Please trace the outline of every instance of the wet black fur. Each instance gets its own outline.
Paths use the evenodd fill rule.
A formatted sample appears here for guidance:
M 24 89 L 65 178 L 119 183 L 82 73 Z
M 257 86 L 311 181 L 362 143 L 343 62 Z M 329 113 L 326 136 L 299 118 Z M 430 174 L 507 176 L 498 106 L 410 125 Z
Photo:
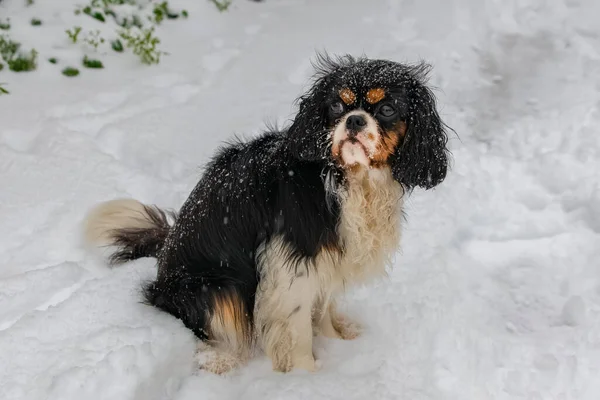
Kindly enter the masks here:
M 447 168 L 446 132 L 437 112 L 433 95 L 425 85 L 428 67 L 424 65 L 408 66 L 384 60 L 355 59 L 348 56 L 336 60 L 323 55 L 316 65 L 317 73 L 311 90 L 299 99 L 299 111 L 289 128 L 269 131 L 246 143 L 240 141 L 224 146 L 207 166 L 203 176 L 180 211 L 178 219 L 165 238 L 164 218 L 157 219 L 157 233 L 150 241 L 142 232 L 123 232 L 118 243 L 123 249 L 116 255 L 117 259 L 131 259 L 143 256 L 156 256 L 158 260 L 158 278 L 144 289 L 149 303 L 176 316 L 200 338 L 208 339 L 207 319 L 213 311 L 216 293 L 226 293 L 238 297 L 244 306 L 251 327 L 255 293 L 260 279 L 257 269 L 261 259 L 260 247 L 272 238 L 281 236 L 293 251 L 291 257 L 294 261 L 311 260 L 325 247 L 334 252 L 343 252 L 343 246 L 336 230 L 341 210 L 335 192 L 344 182 L 344 171 L 338 168 L 331 157 L 328 136 L 335 121 L 328 115 L 328 108 L 343 85 L 360 94 L 373 87 L 385 88 L 401 111 L 401 117 L 407 124 L 407 133 L 390 162 L 394 178 L 409 190 L 417 186 L 429 189 L 444 181 Z M 326 192 L 325 177 L 328 173 L 335 180 L 334 193 Z M 356 104 L 369 111 L 370 104 Z

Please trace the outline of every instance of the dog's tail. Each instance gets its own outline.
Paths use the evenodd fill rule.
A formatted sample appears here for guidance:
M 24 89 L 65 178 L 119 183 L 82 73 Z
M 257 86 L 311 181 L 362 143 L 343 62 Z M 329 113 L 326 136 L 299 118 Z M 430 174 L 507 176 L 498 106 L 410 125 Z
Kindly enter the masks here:
M 132 199 L 119 199 L 102 203 L 90 211 L 84 222 L 84 232 L 86 243 L 97 246 L 115 246 L 116 250 L 110 257 L 110 262 L 114 265 L 139 258 L 146 257 L 156 257 L 165 241 L 172 224 L 176 219 L 176 213 L 165 211 L 155 206 L 147 205 Z

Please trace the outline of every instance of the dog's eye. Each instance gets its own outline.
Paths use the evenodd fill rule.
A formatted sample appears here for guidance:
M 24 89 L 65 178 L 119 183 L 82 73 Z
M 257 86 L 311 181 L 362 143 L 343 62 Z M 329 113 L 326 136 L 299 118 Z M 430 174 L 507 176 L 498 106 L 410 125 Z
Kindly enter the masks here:
M 388 104 L 385 104 L 379 108 L 378 113 L 379 114 L 385 118 L 387 118 L 391 117 L 396 114 L 396 109 L 392 106 Z
M 337 115 L 341 114 L 344 110 L 344 107 L 342 103 L 341 102 L 337 102 L 330 105 L 330 110 L 333 115 Z

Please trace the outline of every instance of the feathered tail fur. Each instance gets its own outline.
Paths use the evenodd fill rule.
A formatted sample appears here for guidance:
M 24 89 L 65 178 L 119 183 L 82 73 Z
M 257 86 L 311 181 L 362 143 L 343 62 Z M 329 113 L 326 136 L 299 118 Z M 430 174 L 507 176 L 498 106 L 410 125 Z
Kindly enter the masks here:
M 132 199 L 120 199 L 101 203 L 89 212 L 84 223 L 84 232 L 87 243 L 97 246 L 116 246 L 116 250 L 110 257 L 110 263 L 114 265 L 139 258 L 146 257 L 156 257 L 162 247 L 170 229 L 176 218 L 176 214 L 171 211 L 165 211 L 155 206 L 147 205 Z

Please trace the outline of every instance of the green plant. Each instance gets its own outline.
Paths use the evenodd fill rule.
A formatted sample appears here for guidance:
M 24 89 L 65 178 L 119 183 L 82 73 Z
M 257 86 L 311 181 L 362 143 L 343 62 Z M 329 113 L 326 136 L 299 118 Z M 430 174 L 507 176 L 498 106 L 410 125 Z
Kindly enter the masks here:
M 141 19 L 136 15 L 133 15 L 130 21 L 130 19 L 126 17 L 121 20 L 118 24 L 122 27 L 126 29 L 133 28 L 131 27 L 136 27 L 140 29 L 143 29 L 143 23 Z
M 89 15 L 97 20 L 101 22 L 105 22 L 105 17 L 103 13 L 99 11 L 95 11 L 90 14 Z
M 150 20 L 154 22 L 154 23 L 159 24 L 163 21 L 168 13 L 168 9 L 166 0 L 165 2 L 155 4 L 153 10 L 153 19 Z
M 48 59 L 49 62 L 53 64 L 57 64 L 57 62 L 58 62 L 56 58 L 52 58 Z
M 34 0 L 26 0 L 26 6 L 30 6 L 34 4 Z
M 181 14 L 184 18 L 188 18 L 189 14 L 187 10 L 183 10 L 181 13 Z
M 6 36 L 0 36 L 0 55 L 4 60 L 11 71 L 18 72 L 31 71 L 37 68 L 37 51 L 34 49 L 27 54 L 19 53 L 21 47 L 20 43 L 15 42 Z
M 75 68 L 71 67 L 68 67 L 62 70 L 62 74 L 68 77 L 74 77 L 79 75 L 79 70 Z
M 232 0 L 210 0 L 217 8 L 220 12 L 226 11 L 228 9 L 232 2 Z
M 179 14 L 174 12 L 170 11 L 168 1 L 163 1 L 162 3 L 158 3 L 154 5 L 153 12 L 153 18 L 149 19 L 158 25 L 166 18 L 171 19 L 175 19 L 179 18 Z
M 84 42 L 88 44 L 96 50 L 100 44 L 104 44 L 105 40 L 104 38 L 100 37 L 100 32 L 101 31 L 98 30 L 94 31 L 90 31 L 84 39 Z
M 112 49 L 117 52 L 123 52 L 124 48 L 122 42 L 118 39 L 117 39 L 113 41 L 112 40 L 111 45 Z
M 39 19 L 34 18 L 34 19 L 31 20 L 31 25 L 34 26 L 38 26 L 42 25 L 42 21 Z
M 92 14 L 92 17 L 98 20 L 98 21 L 105 22 L 105 17 L 103 13 L 98 11 Z
M 88 68 L 95 69 L 100 69 L 104 68 L 103 64 L 101 61 L 93 59 L 89 59 L 86 55 L 83 60 L 83 65 Z
M 9 37 L 2 35 L 4 36 L 0 36 L 0 56 L 7 62 L 13 58 L 17 53 L 20 48 L 20 43 L 14 42 Z
M 4 84 L 5 86 L 5 83 L 0 83 L 0 95 L 6 95 L 10 93 L 10 92 L 3 87 Z
M 82 30 L 83 29 L 79 26 L 77 26 L 72 29 L 66 30 L 67 35 L 68 35 L 72 42 L 72 43 L 76 43 L 79 35 Z
M 0 70 L 1 72 L 4 68 L 4 64 L 0 62 Z
M 24 54 L 19 54 L 11 59 L 7 61 L 8 66 L 11 71 L 18 72 L 27 72 L 35 70 L 37 67 L 37 51 L 33 48 L 28 55 Z
M 132 49 L 135 54 L 140 57 L 140 60 L 144 63 L 149 65 L 154 64 L 158 64 L 160 61 L 160 55 L 165 54 L 156 47 L 160 44 L 160 39 L 154 35 L 155 27 L 150 27 L 152 28 L 142 30 L 139 32 L 134 33 L 129 29 L 120 30 L 119 35 L 125 42 L 127 47 Z
M 101 11 L 93 10 L 91 6 L 87 6 L 80 10 L 76 10 L 74 14 L 78 15 L 82 12 L 87 15 L 101 22 L 105 22 L 105 17 L 103 13 Z
M 105 9 L 104 12 L 106 16 L 110 16 L 114 19 L 116 20 L 117 16 L 115 12 L 111 9 Z
M 11 28 L 10 19 L 8 19 L 4 22 L 0 21 L 0 30 L 9 30 Z
M 112 5 L 122 5 L 127 4 L 132 5 L 136 5 L 137 0 L 92 0 L 91 5 L 94 7 L 105 7 L 105 8 Z

